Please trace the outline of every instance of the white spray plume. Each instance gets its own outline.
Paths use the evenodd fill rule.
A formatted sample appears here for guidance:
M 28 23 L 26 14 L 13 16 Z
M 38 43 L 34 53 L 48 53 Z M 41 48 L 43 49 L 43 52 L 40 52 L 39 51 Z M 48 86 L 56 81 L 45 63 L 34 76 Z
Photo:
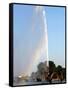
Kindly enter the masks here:
M 34 69 L 32 68 L 37 67 L 37 65 L 40 61 L 41 58 L 43 57 L 43 58 L 42 62 L 46 61 L 46 65 L 49 66 L 48 61 L 49 60 L 48 55 L 48 38 L 47 27 L 46 16 L 45 12 L 44 7 L 40 6 L 36 6 L 35 8 L 35 12 L 33 12 L 39 16 L 37 17 L 36 18 L 40 17 L 39 18 L 41 22 L 41 27 L 40 25 L 41 29 L 42 31 L 43 29 L 43 36 L 39 43 L 38 44 L 37 48 L 35 50 L 32 55 L 31 59 L 32 61 L 29 66 L 28 73 L 34 72 L 33 71 Z M 34 28 L 35 30 L 34 26 L 35 28 L 35 22 L 34 21 L 36 20 L 32 21 L 33 22 L 32 24 L 32 28 L 35 32 Z M 34 16 L 33 14 L 33 19 L 35 19 Z

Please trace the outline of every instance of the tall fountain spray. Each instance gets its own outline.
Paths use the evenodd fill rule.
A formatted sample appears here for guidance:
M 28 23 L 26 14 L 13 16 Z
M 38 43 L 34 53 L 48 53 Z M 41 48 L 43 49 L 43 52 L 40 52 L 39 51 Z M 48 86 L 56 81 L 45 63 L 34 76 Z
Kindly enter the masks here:
M 37 46 L 34 51 L 32 51 L 31 55 L 29 61 L 30 59 L 30 63 L 25 73 L 26 74 L 28 74 L 30 76 L 33 71 L 34 73 L 37 68 L 37 65 L 41 62 L 45 62 L 45 66 L 48 67 L 49 66 L 48 61 L 49 60 L 48 57 L 48 38 L 47 27 L 46 16 L 45 11 L 43 6 L 35 6 L 33 10 L 35 10 L 33 12 L 33 16 L 31 26 L 33 28 L 29 29 L 32 30 L 33 34 L 32 32 L 33 36 L 34 34 L 33 33 L 36 32 L 37 28 L 36 30 L 36 24 L 39 28 L 38 32 L 42 31 L 42 35 L 39 40 L 39 41 L 36 46 Z M 36 23 L 36 21 L 38 21 L 39 19 L 39 23 Z M 33 47 L 33 44 L 32 45 Z
M 42 62 L 43 60 L 43 62 L 46 61 L 46 66 L 49 66 L 48 61 L 49 60 L 48 55 L 48 37 L 47 28 L 46 15 L 45 11 L 43 6 L 36 6 L 36 10 L 35 8 L 37 15 L 38 13 L 38 18 L 40 19 L 39 22 L 40 20 L 40 25 L 39 26 L 41 29 L 43 33 L 43 34 L 40 44 L 39 42 L 38 52 L 39 54 L 37 60 L 39 60 L 41 59 L 40 56 L 44 57 L 43 58 Z M 38 59 L 38 58 L 39 58 L 40 59 Z
M 39 42 L 37 47 L 34 52 L 31 59 L 32 61 L 30 67 L 29 65 L 29 70 L 28 71 L 34 72 L 32 71 L 36 68 L 34 67 L 38 67 L 36 66 L 40 63 L 41 58 L 43 60 L 41 62 L 45 62 L 46 67 L 48 67 L 49 66 L 48 59 L 49 61 L 48 56 L 48 38 L 47 27 L 46 16 L 45 11 L 43 6 L 36 6 L 34 10 L 35 11 L 34 14 L 33 18 L 33 22 L 32 25 L 33 23 L 32 28 L 33 29 L 32 32 L 33 30 L 36 31 L 35 26 L 36 23 L 34 19 L 37 19 L 39 20 L 39 22 L 40 26 L 39 24 L 40 30 L 42 30 L 43 34 L 41 39 L 40 37 L 40 42 Z M 35 14 L 36 14 L 36 18 L 35 18 Z M 32 68 L 33 68 L 33 69 L 32 70 Z
M 43 8 L 43 12 L 44 24 L 44 31 L 45 35 L 44 33 L 45 38 L 45 42 L 46 48 L 45 46 L 46 50 L 45 52 L 46 56 L 46 65 L 49 66 L 49 62 L 48 59 L 49 61 L 48 54 L 48 37 L 47 28 L 46 15 L 44 10 Z

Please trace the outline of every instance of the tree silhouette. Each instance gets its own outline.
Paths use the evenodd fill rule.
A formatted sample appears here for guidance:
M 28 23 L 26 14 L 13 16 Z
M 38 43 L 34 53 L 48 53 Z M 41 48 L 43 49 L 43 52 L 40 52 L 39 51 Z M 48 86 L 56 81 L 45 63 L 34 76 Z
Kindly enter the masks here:
M 57 79 L 61 81 L 64 80 L 66 80 L 66 68 L 64 68 L 60 65 L 59 65 L 56 67 L 55 63 L 53 61 L 49 61 L 49 67 L 46 66 L 46 62 L 40 62 L 37 67 L 37 72 L 34 73 L 33 71 L 32 76 L 34 75 L 33 79 L 37 78 L 35 79 L 38 81 L 42 81 L 43 79 L 49 81 L 51 83 L 52 83 L 52 79 Z M 48 71 L 48 72 L 47 73 L 47 71 Z M 35 78 L 35 76 L 36 76 L 36 77 Z
M 50 75 L 55 71 L 56 67 L 56 66 L 53 61 L 49 61 L 49 73 Z

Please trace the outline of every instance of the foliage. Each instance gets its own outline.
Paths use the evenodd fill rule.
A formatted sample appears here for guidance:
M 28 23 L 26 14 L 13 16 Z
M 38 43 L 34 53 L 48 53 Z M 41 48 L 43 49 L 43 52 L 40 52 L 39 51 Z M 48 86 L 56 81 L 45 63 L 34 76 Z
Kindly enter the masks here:
M 35 74 L 36 75 L 36 79 L 37 81 L 42 81 L 42 76 L 44 76 L 45 77 L 45 80 L 48 80 L 51 83 L 51 82 L 53 78 L 57 78 L 58 75 L 58 79 L 60 79 L 61 82 L 62 80 L 66 80 L 66 68 L 63 68 L 61 65 L 56 66 L 55 63 L 53 61 L 49 61 L 49 67 L 46 66 L 46 62 L 40 62 L 37 67 L 38 69 L 37 72 L 34 73 L 34 72 L 32 73 L 33 75 Z M 46 70 L 48 70 L 48 72 L 46 73 Z M 48 68 L 48 69 L 47 69 Z M 47 73 L 48 73 L 48 74 Z M 47 75 L 46 75 L 47 74 Z
M 53 61 L 49 61 L 49 73 L 50 75 L 55 71 L 56 67 L 56 66 Z

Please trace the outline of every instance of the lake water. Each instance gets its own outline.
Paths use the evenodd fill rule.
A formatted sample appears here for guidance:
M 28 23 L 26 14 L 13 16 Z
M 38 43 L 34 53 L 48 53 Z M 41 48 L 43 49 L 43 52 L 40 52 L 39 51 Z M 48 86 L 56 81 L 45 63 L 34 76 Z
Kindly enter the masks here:
M 38 82 L 36 81 L 24 81 L 22 80 L 18 82 L 14 82 L 14 86 L 16 86 L 23 85 L 21 86 L 28 85 L 38 85 L 41 84 L 39 85 L 44 84 L 42 85 L 51 84 L 47 81 Z M 55 80 L 57 81 L 52 81 L 52 83 L 59 83 L 57 84 L 61 83 L 65 83 L 65 80 L 61 82 L 62 81 Z

